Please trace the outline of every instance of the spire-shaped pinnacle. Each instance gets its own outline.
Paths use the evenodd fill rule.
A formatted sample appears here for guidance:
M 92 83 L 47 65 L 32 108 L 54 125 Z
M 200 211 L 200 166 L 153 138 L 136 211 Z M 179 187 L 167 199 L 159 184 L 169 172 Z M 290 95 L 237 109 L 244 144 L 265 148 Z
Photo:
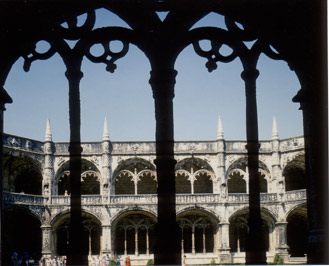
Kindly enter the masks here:
M 273 122 L 272 135 L 272 139 L 278 139 L 279 135 L 278 133 L 277 124 L 275 116 L 273 116 Z
M 47 122 L 46 128 L 45 141 L 47 142 L 52 141 L 52 135 L 50 125 L 50 121 L 48 117 Z
M 104 123 L 103 138 L 102 140 L 105 141 L 110 141 L 108 127 L 107 120 L 105 116 Z
M 221 116 L 219 116 L 218 121 L 218 126 L 217 139 L 220 140 L 224 139 L 224 134 L 222 126 Z

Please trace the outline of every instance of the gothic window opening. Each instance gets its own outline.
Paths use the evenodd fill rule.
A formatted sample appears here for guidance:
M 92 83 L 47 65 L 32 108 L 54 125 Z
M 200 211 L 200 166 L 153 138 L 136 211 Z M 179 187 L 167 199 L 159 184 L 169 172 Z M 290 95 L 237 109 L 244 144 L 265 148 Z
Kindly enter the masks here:
M 194 192 L 197 193 L 213 193 L 213 183 L 210 176 L 206 173 L 200 173 L 197 177 L 196 175 L 196 179 L 194 183 L 195 185 Z
M 191 254 L 201 253 L 205 254 L 211 252 L 213 252 L 214 248 L 214 226 L 211 220 L 205 215 L 196 213 L 197 214 L 188 214 L 180 216 L 177 220 L 179 226 L 181 230 L 181 241 L 182 253 L 193 253 Z
M 154 250 L 155 239 L 154 228 L 155 224 L 154 220 L 147 216 L 143 214 L 131 214 L 126 216 L 119 221 L 116 226 L 115 235 L 115 253 L 119 255 L 139 255 L 143 254 L 150 255 Z
M 306 188 L 305 179 L 306 181 L 305 160 L 305 156 L 303 155 L 299 155 L 288 163 L 283 172 L 283 176 L 285 177 L 285 187 L 286 191 L 291 191 L 295 190 L 304 189 Z
M 91 255 L 99 255 L 101 248 L 101 225 L 99 220 L 90 214 L 83 212 L 82 215 L 83 232 L 80 238 L 81 243 L 81 248 L 84 253 Z M 70 215 L 66 214 L 59 218 L 54 224 L 53 228 L 53 232 L 54 236 L 52 245 L 54 245 L 57 254 L 61 256 L 68 254 L 69 248 L 69 233 Z
M 288 224 L 287 225 L 287 243 L 289 247 L 289 252 L 292 257 L 304 257 L 307 252 L 307 215 L 306 206 L 302 206 L 292 211 L 289 215 L 287 219 Z
M 16 209 L 6 210 L 3 216 L 4 221 L 3 228 L 3 239 L 4 243 L 2 247 L 2 258 L 4 263 L 12 264 L 11 257 L 14 251 L 15 251 L 21 255 L 25 252 L 36 257 L 40 257 L 41 253 L 41 248 L 42 242 L 41 235 L 41 222 L 33 215 L 27 210 L 22 208 L 18 208 Z
M 27 157 L 21 157 L 7 156 L 7 157 L 4 163 L 4 190 L 12 192 L 29 194 L 36 195 L 42 195 L 42 176 L 36 162 L 35 162 Z
M 234 173 L 229 177 L 228 182 L 228 193 L 247 193 L 247 186 L 246 182 L 243 177 L 240 173 Z
M 190 158 L 184 159 L 176 164 L 176 179 L 175 177 L 176 182 L 175 187 L 176 185 L 176 193 L 192 193 L 190 194 L 199 193 L 213 193 L 213 180 L 215 176 L 213 171 L 210 165 L 204 160 L 197 158 Z
M 100 193 L 101 182 L 100 181 L 100 174 L 95 165 L 87 160 L 82 160 L 81 171 L 81 195 L 99 195 Z M 69 162 L 67 162 L 62 165 L 57 174 L 57 180 L 58 180 L 56 189 L 58 195 L 62 195 L 69 196 L 71 193 L 70 181 L 70 177 Z
M 245 211 L 235 215 L 228 221 L 230 222 L 229 231 L 229 236 L 230 246 L 231 252 L 235 252 L 239 253 L 242 252 L 246 252 L 247 246 L 247 237 L 249 233 L 249 226 L 248 224 L 249 214 Z M 270 223 L 265 219 L 266 215 L 262 215 L 262 236 L 264 239 L 265 250 L 268 251 L 270 250 L 270 233 L 273 228 L 271 228 Z
M 157 190 L 157 180 L 155 172 L 155 167 L 149 162 L 145 160 L 137 159 L 129 159 L 120 163 L 113 175 L 115 182 L 115 195 L 124 194 L 156 194 Z
M 177 173 L 176 176 L 176 183 L 175 181 L 176 192 L 177 194 L 181 194 L 186 193 L 186 194 L 191 193 L 191 183 L 188 178 L 189 178 L 187 174 L 183 173 Z

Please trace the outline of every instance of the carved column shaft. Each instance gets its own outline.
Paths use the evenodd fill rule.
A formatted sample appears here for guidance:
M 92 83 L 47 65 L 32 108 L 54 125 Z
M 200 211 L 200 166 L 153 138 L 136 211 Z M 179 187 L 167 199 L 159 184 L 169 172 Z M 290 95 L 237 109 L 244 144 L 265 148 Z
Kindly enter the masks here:
M 266 260 L 265 239 L 262 232 L 262 223 L 260 209 L 260 189 L 258 169 L 259 165 L 259 150 L 258 127 L 257 109 L 256 90 L 256 80 L 260 72 L 255 68 L 250 67 L 250 68 L 245 67 L 245 69 L 242 73 L 241 76 L 245 82 L 246 102 L 246 121 L 247 143 L 248 158 L 249 180 L 249 213 L 248 226 L 249 224 L 248 243 L 246 253 L 246 264 L 266 264 Z
M 42 236 L 42 249 L 41 251 L 42 255 L 51 255 L 52 253 L 52 247 L 51 242 L 52 244 L 52 239 L 51 226 L 49 225 L 44 225 L 46 226 L 41 226 Z
M 175 78 L 177 73 L 174 69 L 159 67 L 159 69 L 151 71 L 150 83 L 152 87 L 155 104 L 156 132 L 156 158 L 155 163 L 157 167 L 157 174 L 158 186 L 157 190 L 158 200 L 158 221 L 155 229 L 157 240 L 155 251 L 155 264 L 180 264 L 179 228 L 176 222 L 175 184 L 175 172 L 174 143 L 173 101 Z M 161 61 L 156 64 L 164 64 Z
M 80 134 L 81 126 L 80 93 L 79 85 L 83 74 L 80 70 L 81 62 L 77 61 L 78 62 L 73 62 L 67 66 L 68 68 L 66 74 L 69 84 L 69 111 L 70 133 L 70 145 L 69 149 L 70 155 L 70 177 L 71 199 L 71 204 L 70 231 L 69 238 L 70 236 L 69 245 L 68 264 L 75 265 L 83 265 L 87 263 L 87 251 L 83 250 L 80 238 L 84 230 L 82 223 L 81 206 L 81 155 L 82 151 L 81 142 L 81 132 Z
M 220 222 L 220 227 L 221 235 L 219 253 L 219 259 L 221 263 L 229 263 L 231 262 L 231 258 L 229 242 L 229 225 L 231 225 L 227 222 L 222 222 L 221 224 Z
M 102 253 L 105 254 L 111 253 L 112 248 L 111 227 L 112 226 L 107 225 L 103 225 L 102 228 Z

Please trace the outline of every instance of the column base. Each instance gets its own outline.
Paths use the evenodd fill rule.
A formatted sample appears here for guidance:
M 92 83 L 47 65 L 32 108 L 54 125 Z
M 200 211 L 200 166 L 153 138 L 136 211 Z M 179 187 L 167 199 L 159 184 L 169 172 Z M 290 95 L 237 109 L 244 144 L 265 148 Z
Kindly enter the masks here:
M 230 251 L 230 248 L 221 248 L 219 251 L 219 262 L 222 263 L 232 263 L 232 259 Z
M 285 247 L 279 247 L 278 250 L 277 254 L 283 259 L 284 263 L 290 262 L 289 261 L 290 259 L 290 255 L 288 251 L 289 247 L 287 246 L 283 246 Z

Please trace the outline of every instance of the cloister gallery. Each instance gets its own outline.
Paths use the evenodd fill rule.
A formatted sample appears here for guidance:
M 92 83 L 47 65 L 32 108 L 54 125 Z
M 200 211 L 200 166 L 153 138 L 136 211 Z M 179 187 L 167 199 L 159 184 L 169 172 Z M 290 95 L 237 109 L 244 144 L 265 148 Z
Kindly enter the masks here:
M 182 253 L 187 254 L 187 264 L 245 262 L 249 264 L 264 264 L 278 254 L 287 262 L 293 262 L 295 257 L 304 258 L 311 264 L 328 264 L 328 139 L 327 78 L 326 1 L 318 0 L 277 1 L 239 0 L 97 0 L 75 1 L 3 0 L 0 4 L 0 109 L 1 209 L 1 260 L 6 260 L 13 249 L 32 248 L 31 252 L 45 255 L 67 254 L 67 265 L 86 265 L 88 253 L 132 254 L 133 265 L 144 264 L 151 257 L 156 265 L 180 265 Z M 132 46 L 136 47 L 148 61 L 151 70 L 149 83 L 154 102 L 155 142 L 111 142 L 105 122 L 102 142 L 86 143 L 81 141 L 81 119 L 80 82 L 84 74 L 81 69 L 82 60 L 105 64 L 107 71 L 113 73 L 117 67 L 115 63 L 126 56 Z M 245 98 L 245 141 L 225 141 L 220 121 L 217 141 L 177 141 L 174 136 L 174 102 L 176 77 L 180 75 L 175 68 L 176 59 L 187 46 L 192 48 L 194 54 L 202 58 L 208 71 L 212 72 L 221 63 L 241 62 L 241 80 Z M 13 101 L 6 82 L 15 62 L 23 60 L 23 68 L 27 73 L 37 60 L 48 60 L 55 55 L 62 60 L 68 85 L 69 139 L 67 143 L 53 142 L 49 122 L 45 140 L 41 141 L 4 134 L 5 106 Z M 299 103 L 303 119 L 303 136 L 280 140 L 274 121 L 272 140 L 259 141 L 256 83 L 259 73 L 257 63 L 262 54 L 273 60 L 284 60 L 296 76 L 301 88 L 291 100 Z M 96 27 L 97 9 L 103 9 L 116 15 L 129 26 L 125 27 L 115 25 Z M 225 27 L 203 25 L 193 28 L 196 23 L 210 13 L 223 16 Z M 40 42 L 47 43 L 48 49 L 40 51 L 37 47 Z M 112 46 L 113 42 L 119 42 L 121 49 L 115 50 Z M 99 54 L 92 53 L 95 46 L 101 49 Z M 227 47 L 230 53 L 223 53 L 222 47 Z M 202 41 L 208 42 L 208 48 L 203 48 Z M 85 18 L 81 24 L 78 18 L 82 14 Z
M 85 230 L 82 239 L 85 252 L 92 255 L 107 254 L 123 256 L 130 255 L 134 265 L 145 265 L 147 261 L 153 257 L 154 243 L 154 227 L 157 220 L 157 179 L 155 161 L 155 142 L 110 142 L 106 121 L 102 142 L 83 143 L 81 179 L 82 209 L 82 219 Z M 229 257 L 229 262 L 245 262 L 245 242 L 248 229 L 248 174 L 246 141 L 225 141 L 220 118 L 219 120 L 217 141 L 187 141 L 175 143 L 176 209 L 177 221 L 181 231 L 181 253 L 187 255 L 188 264 L 209 263 L 213 260 L 218 263 L 221 257 Z M 70 179 L 68 143 L 53 143 L 49 122 L 48 122 L 45 142 L 5 134 L 4 139 L 4 168 L 5 246 L 9 255 L 14 249 L 22 252 L 28 248 L 30 253 L 62 256 L 68 253 L 68 227 L 70 220 Z M 304 137 L 298 137 L 279 140 L 276 121 L 273 121 L 273 139 L 260 142 L 260 159 L 259 163 L 262 225 L 265 233 L 267 257 L 270 263 L 276 254 L 280 254 L 287 262 L 306 262 L 306 197 L 305 184 Z

